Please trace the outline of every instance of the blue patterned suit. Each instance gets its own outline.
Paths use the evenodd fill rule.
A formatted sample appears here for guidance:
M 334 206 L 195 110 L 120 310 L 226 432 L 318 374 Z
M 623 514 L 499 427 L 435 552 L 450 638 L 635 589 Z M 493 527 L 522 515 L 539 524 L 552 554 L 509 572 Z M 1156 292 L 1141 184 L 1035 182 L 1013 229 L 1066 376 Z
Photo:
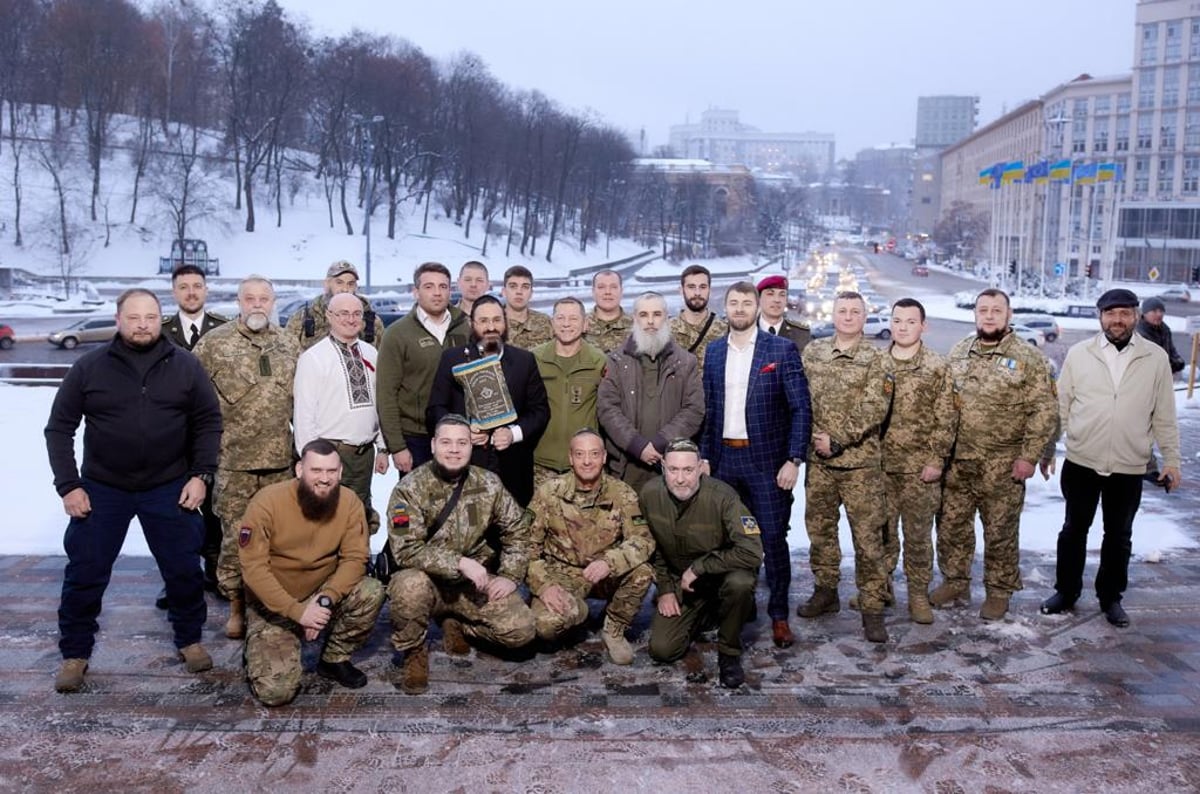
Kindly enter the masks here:
M 727 446 L 724 442 L 725 378 L 729 337 L 714 341 L 707 346 L 703 379 L 706 413 L 700 444 L 702 457 L 709 461 L 713 476 L 733 486 L 758 521 L 762 534 L 766 578 L 769 590 L 768 611 L 771 620 L 788 619 L 788 592 L 791 579 L 790 556 L 786 538 L 793 494 L 776 486 L 777 471 L 790 459 L 806 460 L 811 430 L 811 407 L 808 385 L 798 350 L 791 340 L 759 332 L 755 339 L 746 400 L 745 417 L 749 445 L 738 448 Z

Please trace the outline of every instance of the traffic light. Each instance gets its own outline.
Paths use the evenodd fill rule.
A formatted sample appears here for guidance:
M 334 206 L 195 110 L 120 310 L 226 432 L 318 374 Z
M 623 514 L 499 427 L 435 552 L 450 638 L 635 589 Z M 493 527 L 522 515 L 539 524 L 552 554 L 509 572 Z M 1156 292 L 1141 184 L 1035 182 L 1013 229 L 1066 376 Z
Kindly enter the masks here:
M 1200 284 L 1200 265 L 1193 267 L 1191 273 L 1191 279 L 1193 283 Z
M 1095 280 L 1099 278 L 1099 268 L 1098 263 L 1094 262 L 1088 263 L 1087 274 L 1087 278 L 1090 279 Z

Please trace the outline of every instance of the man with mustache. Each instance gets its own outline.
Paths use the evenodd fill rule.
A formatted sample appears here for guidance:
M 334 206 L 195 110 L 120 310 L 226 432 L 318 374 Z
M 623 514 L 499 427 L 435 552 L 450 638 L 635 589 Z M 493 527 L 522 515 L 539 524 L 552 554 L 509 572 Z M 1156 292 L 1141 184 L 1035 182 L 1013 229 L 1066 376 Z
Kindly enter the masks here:
M 230 601 L 230 616 L 225 627 L 226 636 L 235 639 L 243 637 L 245 629 L 241 571 L 238 556 L 240 521 L 252 496 L 267 485 L 291 479 L 293 456 L 293 386 L 300 343 L 273 321 L 275 298 L 272 282 L 261 276 L 248 276 L 238 287 L 239 317 L 203 336 L 194 351 L 217 390 L 225 425 L 215 486 L 214 507 L 222 522 L 223 534 L 217 573 L 219 589 Z
M 1145 471 L 1153 442 L 1162 450 L 1165 464 L 1157 481 L 1169 493 L 1181 482 L 1179 437 L 1169 355 L 1151 340 L 1136 333 L 1138 297 L 1127 289 L 1111 289 L 1099 298 L 1101 333 L 1070 348 L 1058 380 L 1059 411 L 1067 442 L 1060 483 L 1066 503 L 1064 524 L 1058 538 L 1055 592 L 1040 606 L 1043 615 L 1071 611 L 1081 593 L 1088 532 L 1098 506 L 1102 509 L 1104 533 L 1095 585 L 1100 608 L 1111 625 L 1125 628 L 1130 622 L 1121 600 L 1127 585 L 1133 520 L 1139 507 Z M 1044 475 L 1054 465 L 1052 459 L 1043 461 Z
M 247 598 L 246 672 L 252 694 L 267 707 L 291 703 L 299 689 L 302 672 L 301 640 L 313 642 L 328 628 L 328 633 L 316 673 L 352 690 L 365 686 L 368 678 L 350 662 L 351 654 L 367 642 L 385 597 L 381 582 L 364 574 L 369 554 L 366 514 L 354 492 L 340 485 L 342 465 L 337 448 L 329 440 L 317 439 L 306 444 L 295 467 L 296 479 L 264 487 L 252 498 L 239 527 L 239 551 Z
M 711 342 L 723 338 L 728 330 L 726 322 L 718 317 L 716 313 L 708 308 L 711 289 L 711 275 L 709 270 L 701 265 L 694 264 L 684 268 L 680 278 L 680 290 L 684 303 L 680 313 L 671 321 L 670 330 L 676 343 L 697 357 L 698 365 L 702 375 L 707 345 Z
M 970 576 L 975 547 L 975 516 L 978 511 L 983 525 L 985 601 L 979 614 L 983 621 L 997 621 L 1006 615 L 1012 593 L 1022 588 L 1019 566 L 1019 525 L 1026 483 L 1055 433 L 1058 420 L 1058 406 L 1048 362 L 1040 352 L 1011 333 L 1012 311 L 1007 293 L 990 287 L 977 295 L 975 309 L 976 333 L 955 344 L 948 357 L 961 417 L 954 448 L 946 474 L 936 540 L 937 561 L 944 580 L 928 597 L 935 609 L 970 599 Z

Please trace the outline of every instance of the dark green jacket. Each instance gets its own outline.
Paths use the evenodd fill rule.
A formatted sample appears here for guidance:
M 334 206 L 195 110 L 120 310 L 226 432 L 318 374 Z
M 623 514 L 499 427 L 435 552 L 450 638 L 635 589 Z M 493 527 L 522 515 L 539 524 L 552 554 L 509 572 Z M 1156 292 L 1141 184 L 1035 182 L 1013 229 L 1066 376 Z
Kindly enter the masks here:
M 732 488 L 725 483 L 702 475 L 697 493 L 685 503 L 680 503 L 670 494 L 664 477 L 658 476 L 641 489 L 640 500 L 642 509 L 656 543 L 656 549 L 652 559 L 659 594 L 672 593 L 681 598 L 680 576 L 690 567 L 700 577 L 743 569 L 756 573 L 762 562 L 763 554 L 759 528 L 755 519 Z
M 578 353 L 567 361 L 564 368 L 555 352 L 555 342 L 551 340 L 532 349 L 545 387 L 550 408 L 550 421 L 535 450 L 535 463 L 562 472 L 570 468 L 569 443 L 575 432 L 585 427 L 599 431 L 597 416 L 597 394 L 607 361 L 604 352 L 587 342 L 583 343 Z

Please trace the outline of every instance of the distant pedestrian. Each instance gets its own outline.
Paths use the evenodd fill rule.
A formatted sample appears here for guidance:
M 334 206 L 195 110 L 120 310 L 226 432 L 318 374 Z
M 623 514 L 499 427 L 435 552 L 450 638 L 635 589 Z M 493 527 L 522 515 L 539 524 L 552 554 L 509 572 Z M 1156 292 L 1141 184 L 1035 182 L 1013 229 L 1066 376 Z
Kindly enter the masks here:
M 1148 297 L 1141 303 L 1141 318 L 1138 322 L 1136 330 L 1138 334 L 1161 347 L 1167 353 L 1170 370 L 1172 374 L 1182 371 L 1185 367 L 1184 360 L 1174 345 L 1172 330 L 1164 323 L 1165 303 L 1159 297 Z

